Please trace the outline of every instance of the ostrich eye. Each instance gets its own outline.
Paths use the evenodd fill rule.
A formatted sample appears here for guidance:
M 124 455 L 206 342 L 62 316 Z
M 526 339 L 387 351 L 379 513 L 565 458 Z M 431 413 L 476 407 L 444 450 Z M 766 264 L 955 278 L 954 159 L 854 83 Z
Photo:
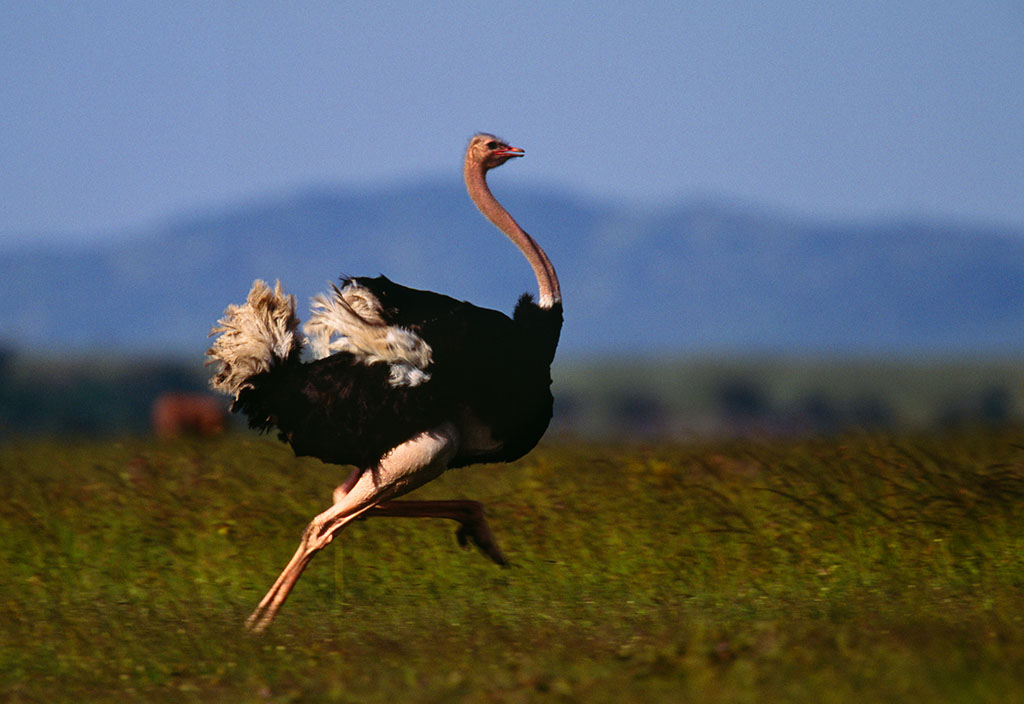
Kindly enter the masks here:
M 492 150 L 496 149 L 499 145 L 498 142 L 494 141 L 489 141 L 486 145 L 487 148 Z

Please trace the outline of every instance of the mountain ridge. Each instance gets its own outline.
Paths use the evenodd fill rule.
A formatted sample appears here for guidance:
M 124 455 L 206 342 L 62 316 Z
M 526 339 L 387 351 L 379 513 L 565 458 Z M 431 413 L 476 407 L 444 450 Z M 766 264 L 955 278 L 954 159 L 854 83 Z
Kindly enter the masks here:
M 992 225 L 922 219 L 818 220 L 706 198 L 685 200 L 650 210 L 607 203 L 551 188 L 510 185 L 496 180 L 494 190 L 523 227 L 543 245 L 558 269 L 567 301 L 563 352 L 575 355 L 714 352 L 923 353 L 1001 352 L 1021 350 L 1024 325 L 1024 232 Z M 278 279 L 299 298 L 301 315 L 309 298 L 339 276 L 384 274 L 406 285 L 434 290 L 509 312 L 519 294 L 536 286 L 520 254 L 478 214 L 458 182 L 438 179 L 368 189 L 320 187 L 176 217 L 117 237 L 115 242 L 73 246 L 8 246 L 0 251 L 5 306 L 0 307 L 0 345 L 67 350 L 117 348 L 202 354 L 207 332 L 229 303 L 243 301 L 253 278 Z

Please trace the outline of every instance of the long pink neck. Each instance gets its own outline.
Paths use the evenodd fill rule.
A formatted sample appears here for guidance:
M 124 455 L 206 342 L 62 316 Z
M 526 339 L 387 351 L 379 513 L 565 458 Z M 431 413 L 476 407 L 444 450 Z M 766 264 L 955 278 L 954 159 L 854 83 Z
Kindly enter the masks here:
M 486 171 L 480 164 L 467 161 L 464 172 L 465 181 L 469 195 L 480 211 L 518 247 L 531 265 L 537 280 L 539 295 L 538 305 L 542 308 L 549 309 L 556 303 L 562 302 L 559 284 L 554 268 L 543 249 L 518 224 L 492 194 L 486 182 Z

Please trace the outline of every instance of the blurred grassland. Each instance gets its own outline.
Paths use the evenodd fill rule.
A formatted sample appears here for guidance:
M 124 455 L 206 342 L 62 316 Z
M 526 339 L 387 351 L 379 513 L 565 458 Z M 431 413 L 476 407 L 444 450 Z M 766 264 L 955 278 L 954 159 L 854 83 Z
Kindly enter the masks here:
M 293 552 L 307 520 L 324 508 L 346 469 L 295 458 L 275 441 L 243 434 L 212 441 L 29 442 L 0 445 L 0 690 L 5 701 L 388 702 L 867 701 L 1022 702 L 1024 693 L 1024 455 L 1019 432 L 978 432 L 924 436 L 858 435 L 811 441 L 737 441 L 675 445 L 545 444 L 515 464 L 452 471 L 415 494 L 425 498 L 477 498 L 486 503 L 493 530 L 513 565 L 503 569 L 455 545 L 453 523 L 434 520 L 373 519 L 353 524 L 313 562 L 268 633 L 251 638 L 241 624 Z

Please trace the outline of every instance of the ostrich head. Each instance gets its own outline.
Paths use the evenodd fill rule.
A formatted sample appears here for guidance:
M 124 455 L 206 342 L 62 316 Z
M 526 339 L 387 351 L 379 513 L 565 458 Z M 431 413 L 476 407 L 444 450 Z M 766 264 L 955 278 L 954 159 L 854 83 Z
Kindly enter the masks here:
M 468 147 L 466 156 L 467 164 L 472 163 L 480 165 L 485 171 L 501 165 L 511 158 L 524 156 L 524 150 L 510 146 L 502 140 L 490 134 L 484 133 L 478 133 L 471 140 Z
M 464 177 L 469 195 L 483 215 L 502 232 L 512 240 L 528 260 L 537 278 L 539 294 L 538 307 L 548 309 L 562 300 L 556 274 L 547 256 L 537 243 L 526 233 L 492 194 L 486 182 L 487 171 L 503 164 L 511 158 L 523 156 L 524 150 L 510 146 L 502 140 L 489 133 L 478 133 L 471 139 L 467 149 L 464 165 Z

